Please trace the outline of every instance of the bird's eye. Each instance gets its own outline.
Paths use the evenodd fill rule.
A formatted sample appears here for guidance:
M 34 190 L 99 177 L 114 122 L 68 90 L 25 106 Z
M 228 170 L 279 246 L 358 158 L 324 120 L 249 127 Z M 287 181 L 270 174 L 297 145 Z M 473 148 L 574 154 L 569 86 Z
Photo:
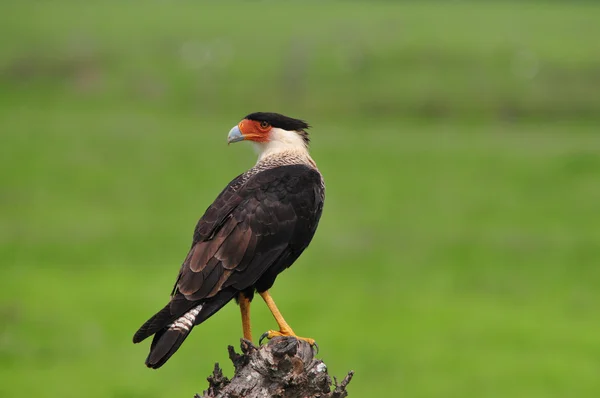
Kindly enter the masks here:
M 265 129 L 269 127 L 270 126 L 268 122 L 264 121 L 263 121 L 260 123 L 260 127 L 263 129 Z

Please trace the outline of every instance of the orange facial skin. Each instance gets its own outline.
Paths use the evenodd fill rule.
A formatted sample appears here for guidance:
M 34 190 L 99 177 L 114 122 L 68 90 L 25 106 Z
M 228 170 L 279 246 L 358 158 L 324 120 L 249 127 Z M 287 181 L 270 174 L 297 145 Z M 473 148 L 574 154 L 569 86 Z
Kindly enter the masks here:
M 244 119 L 237 125 L 240 131 L 244 137 L 245 140 L 249 140 L 257 142 L 269 142 L 269 133 L 272 127 L 269 123 L 265 122 Z

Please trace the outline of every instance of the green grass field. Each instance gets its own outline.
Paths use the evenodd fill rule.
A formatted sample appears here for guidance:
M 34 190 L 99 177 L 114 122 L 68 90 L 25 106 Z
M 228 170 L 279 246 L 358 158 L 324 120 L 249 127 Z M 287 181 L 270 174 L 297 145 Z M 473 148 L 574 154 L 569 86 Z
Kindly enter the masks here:
M 254 2 L 215 4 L 188 1 L 70 2 L 64 1 L 3 3 L 0 15 L 0 312 L 0 397 L 190 397 L 207 387 L 206 378 L 217 361 L 232 375 L 226 345 L 238 346 L 242 328 L 237 307 L 231 304 L 196 330 L 169 363 L 156 372 L 143 367 L 149 343 L 131 344 L 134 331 L 166 302 L 196 222 L 224 185 L 256 161 L 249 144 L 225 145 L 228 130 L 252 111 L 279 111 L 311 122 L 312 152 L 326 179 L 327 195 L 322 223 L 311 246 L 293 267 L 281 275 L 271 293 L 297 333 L 315 338 L 332 376 L 357 371 L 349 389 L 351 397 L 599 397 L 600 358 L 600 56 L 600 4 L 545 2 L 297 3 Z M 252 309 L 255 334 L 276 326 L 264 305 L 258 300 Z

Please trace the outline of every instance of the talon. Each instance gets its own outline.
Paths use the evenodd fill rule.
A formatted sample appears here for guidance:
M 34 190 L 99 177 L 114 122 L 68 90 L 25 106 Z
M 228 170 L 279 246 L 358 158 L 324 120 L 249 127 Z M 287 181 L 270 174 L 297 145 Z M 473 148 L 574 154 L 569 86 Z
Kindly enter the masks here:
M 318 355 L 319 348 L 315 340 L 311 338 L 300 337 L 296 335 L 293 331 L 279 331 L 269 330 L 261 335 L 259 342 L 259 346 L 262 346 L 263 339 L 271 339 L 275 337 L 292 337 L 298 340 L 301 340 L 306 342 L 312 347 L 316 348 L 316 352 Z
M 260 338 L 259 341 L 259 346 L 262 346 L 262 343 L 265 338 L 269 338 L 269 331 L 268 331 L 264 333 L 263 333 Z

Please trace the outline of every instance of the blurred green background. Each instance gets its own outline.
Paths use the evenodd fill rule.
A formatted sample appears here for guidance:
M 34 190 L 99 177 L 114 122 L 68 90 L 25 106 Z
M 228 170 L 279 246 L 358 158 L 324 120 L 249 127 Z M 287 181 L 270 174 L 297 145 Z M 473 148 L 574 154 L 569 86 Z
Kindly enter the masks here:
M 349 389 L 351 397 L 600 397 L 600 213 L 600 6 L 593 2 L 259 2 L 140 1 L 39 1 L 1 2 L 0 19 L 0 397 L 190 397 L 206 388 L 206 379 L 216 361 L 231 375 L 226 346 L 239 346 L 241 327 L 237 306 L 231 304 L 193 332 L 179 352 L 158 372 L 143 367 L 150 341 L 133 346 L 132 334 L 147 318 L 166 303 L 198 218 L 228 181 L 256 162 L 249 144 L 226 145 L 227 131 L 250 111 L 276 111 L 311 122 L 312 153 L 327 181 L 327 196 L 322 221 L 312 245 L 292 268 L 281 275 L 271 293 L 297 333 L 317 339 L 331 375 L 357 371 Z M 276 326 L 263 302 L 253 305 L 254 335 Z

